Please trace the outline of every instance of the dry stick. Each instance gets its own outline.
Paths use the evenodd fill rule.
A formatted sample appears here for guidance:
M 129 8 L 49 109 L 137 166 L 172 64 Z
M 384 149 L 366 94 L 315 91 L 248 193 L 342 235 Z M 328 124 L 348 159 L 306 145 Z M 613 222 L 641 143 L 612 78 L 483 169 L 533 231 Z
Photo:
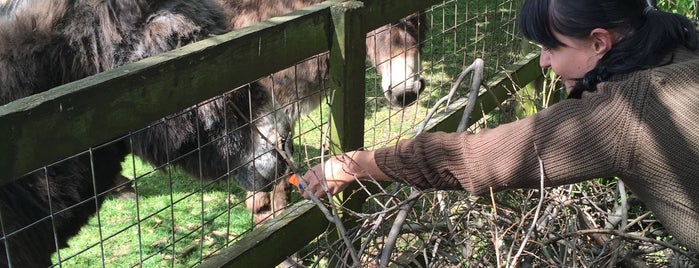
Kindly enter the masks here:
M 626 204 L 626 193 L 624 185 L 623 187 L 623 182 L 619 179 L 618 184 L 619 198 L 621 199 L 621 203 L 615 203 L 613 215 L 608 216 L 607 223 L 605 227 L 609 229 L 614 229 L 618 225 L 622 226 L 622 227 L 626 225 L 626 222 L 624 222 L 628 209 Z
M 452 86 L 448 94 L 437 101 L 427 114 L 425 119 L 422 123 L 416 130 L 418 134 L 423 132 L 429 120 L 436 112 L 440 108 L 442 104 L 446 102 L 447 109 L 451 99 L 467 74 L 473 71 L 474 73 L 471 90 L 469 97 L 469 104 L 467 104 L 467 108 L 471 107 L 469 112 L 465 107 L 464 114 L 466 115 L 468 111 L 469 118 L 471 112 L 475 106 L 475 102 L 483 76 L 483 60 L 477 57 L 471 65 L 461 72 L 454 84 Z M 460 125 L 463 124 L 463 116 Z M 474 104 L 470 104 L 472 100 Z
M 457 128 L 457 133 L 464 132 L 467 128 L 471 117 L 470 115 L 475 107 L 481 83 L 483 79 L 484 63 L 482 59 L 476 58 L 472 64 L 459 75 L 457 80 L 451 88 L 449 93 L 446 97 L 446 105 L 447 109 L 451 100 L 457 89 L 465 77 L 469 72 L 473 71 L 471 88 L 469 92 L 467 105 L 464 109 L 460 122 Z M 446 210 L 446 205 L 444 201 L 444 191 L 438 191 L 436 195 L 442 212 Z M 449 218 L 449 215 L 445 213 L 443 216 L 449 230 L 453 233 L 454 229 L 453 224 Z M 441 238 L 439 238 L 433 250 L 436 255 Z M 422 123 L 427 123 L 427 118 L 424 122 Z M 434 106 L 436 108 L 438 104 Z M 465 252 L 463 249 L 461 252 Z M 462 256 L 465 258 L 468 256 Z
M 379 263 L 380 267 L 388 267 L 388 263 L 396 242 L 404 221 L 405 221 L 410 210 L 414 205 L 420 196 L 422 191 L 413 191 L 408 198 L 408 201 L 403 205 L 398 213 L 394 222 L 389 232 Z
M 541 243 L 545 245 L 557 242 L 564 239 L 575 236 L 580 236 L 594 234 L 600 234 L 613 235 L 625 238 L 630 240 L 634 240 L 644 242 L 655 244 L 668 248 L 683 255 L 688 258 L 691 262 L 699 263 L 699 259 L 693 256 L 692 253 L 686 251 L 677 246 L 664 241 L 631 234 L 621 231 L 614 229 L 586 229 L 582 230 L 578 230 L 573 232 L 562 234 L 557 234 L 557 237 L 548 240 Z
M 312 193 L 309 195 L 311 199 L 324 215 L 329 222 L 335 224 L 338 231 L 344 242 L 348 247 L 349 252 L 355 264 L 359 264 L 359 258 L 357 254 L 353 249 L 352 241 L 346 236 L 346 230 L 337 212 L 336 206 L 331 202 L 333 213 L 331 213 L 318 197 L 317 197 Z M 302 177 L 293 160 L 293 155 L 289 147 L 285 147 L 283 150 L 273 145 L 276 152 L 282 157 L 294 174 L 298 174 L 297 177 L 302 188 L 308 189 L 308 185 Z M 242 113 L 237 106 L 233 105 L 233 109 L 245 120 L 245 123 L 249 124 L 253 130 L 257 132 L 268 144 L 275 144 L 262 134 L 260 130 L 245 117 L 246 114 Z M 327 196 L 331 196 L 329 193 L 326 185 L 325 189 Z M 331 104 L 334 99 L 334 91 L 331 100 Z M 321 159 L 324 159 L 323 154 L 321 151 Z M 327 134 L 327 127 L 324 133 Z M 324 134 L 324 142 L 326 136 Z
M 314 193 L 311 193 L 310 196 L 313 201 L 323 212 L 328 220 L 336 225 L 336 227 L 346 246 L 353 261 L 354 265 L 359 265 L 360 260 L 351 240 L 346 234 L 347 232 L 341 219 L 339 219 L 337 207 L 333 201 L 329 202 L 331 206 L 333 213 L 328 212 L 327 209 Z M 328 121 L 325 131 L 323 131 L 322 145 L 326 143 L 331 122 Z M 323 167 L 322 172 L 325 173 L 325 160 L 324 151 L 321 151 L 321 167 Z M 299 182 L 304 188 L 308 189 L 308 186 L 301 176 L 296 176 L 299 178 Z M 329 191 L 326 185 L 324 185 L 326 196 L 332 196 Z M 330 103 L 334 103 L 335 90 L 331 96 Z M 328 120 L 331 120 L 331 116 L 328 114 Z
M 298 170 L 295 165 L 293 159 L 293 155 L 291 152 L 291 148 L 286 146 L 282 149 L 278 148 L 278 146 L 273 146 L 274 150 L 282 157 L 294 174 L 298 174 Z M 239 117 L 243 119 L 245 123 L 249 125 L 253 131 L 260 135 L 268 144 L 274 145 L 275 143 L 269 140 L 269 138 L 262 134 L 262 133 L 257 126 L 253 124 L 246 118 L 246 114 L 241 111 L 236 105 L 232 105 L 234 112 L 238 113 Z M 333 222 L 332 216 L 317 198 L 313 201 L 318 205 L 320 209 L 326 216 L 329 222 Z M 304 267 L 297 262 L 291 257 L 287 257 L 283 263 L 289 262 L 290 263 L 297 267 Z M 274 206 L 270 205 L 272 210 L 272 215 L 275 215 Z M 300 177 L 298 181 L 301 181 Z
M 537 158 L 539 163 L 540 171 L 540 190 L 539 188 L 540 196 L 539 200 L 534 217 L 532 223 L 521 244 L 519 249 L 509 266 L 510 267 L 514 267 L 532 233 L 537 223 L 541 207 L 543 203 L 545 193 L 544 192 L 544 174 L 543 163 L 537 151 L 537 153 Z M 535 145 L 534 145 L 535 152 L 537 150 Z
M 625 230 L 631 227 L 637 223 L 641 221 L 646 218 L 652 214 L 653 213 L 649 211 L 639 216 L 635 219 L 629 222 L 623 229 L 624 230 Z
M 383 222 L 385 214 L 382 213 L 374 220 L 368 233 L 367 237 L 360 247 L 358 255 L 362 256 L 367 247 L 371 244 L 372 239 L 378 231 L 378 229 L 380 226 L 381 222 Z M 365 224 L 366 226 L 367 222 L 365 219 Z
M 483 60 L 477 57 L 471 65 L 461 72 L 459 76 L 451 88 L 449 94 L 438 101 L 429 112 L 423 122 L 416 131 L 418 135 L 423 132 L 427 123 L 442 103 L 447 102 L 448 109 L 448 103 L 451 99 L 467 74 L 472 71 L 474 72 L 473 80 L 468 102 L 458 129 L 465 129 L 461 124 L 467 124 L 470 114 L 475 106 L 475 103 L 483 76 Z M 407 216 L 408 212 L 414 205 L 421 192 L 417 191 L 412 193 L 409 198 L 416 194 L 416 197 L 402 206 L 393 224 L 384 247 L 379 264 L 382 267 L 387 267 L 389 259 L 393 250 L 402 226 Z M 463 117 L 468 117 L 465 121 Z
M 462 133 L 467 129 L 473 110 L 475 107 L 478 95 L 483 78 L 484 66 L 483 59 L 477 58 L 466 70 L 462 71 L 450 92 L 449 99 L 453 96 L 454 90 L 461 84 L 464 77 L 469 71 L 473 71 L 472 81 L 467 104 L 463 112 L 461 120 L 457 128 L 457 133 Z M 444 214 L 444 219 L 450 232 L 454 233 L 454 226 L 448 214 L 443 212 L 446 210 L 444 202 L 444 191 L 437 191 L 437 197 L 440 205 L 440 209 Z M 462 254 L 465 254 L 466 251 L 462 244 Z M 434 251 L 436 252 L 439 243 L 436 243 Z M 469 257 L 464 255 L 465 259 Z M 448 107 L 448 102 L 446 106 Z
M 624 231 L 626 226 L 628 223 L 628 208 L 627 193 L 623 181 L 619 180 L 617 184 L 619 192 L 620 197 L 621 209 L 621 221 L 619 225 L 620 231 Z
M 617 187 L 620 200 L 619 207 L 614 211 L 619 220 L 615 225 L 618 225 L 618 229 L 623 232 L 626 225 L 627 225 L 628 209 L 626 193 L 625 187 L 623 181 L 619 180 L 617 183 Z M 614 251 L 612 257 L 612 263 L 616 263 L 619 256 L 620 251 Z M 621 243 L 619 240 L 613 243 Z M 613 228 L 615 226 L 610 226 Z
M 371 242 L 371 238 L 375 236 L 378 232 L 380 225 L 384 220 L 389 212 L 398 211 L 407 204 L 411 202 L 415 202 L 416 198 L 412 198 L 410 197 L 405 200 L 401 201 L 393 207 L 388 207 L 380 202 L 375 202 L 381 206 L 382 206 L 383 210 L 375 214 L 379 214 L 373 222 L 372 227 L 369 233 L 364 235 L 366 237 L 365 241 L 360 248 L 359 252 L 359 256 L 362 256 L 365 249 L 369 246 Z M 405 233 L 406 226 L 405 225 L 401 227 L 401 233 Z M 388 194 L 388 197 L 395 199 L 397 198 Z M 368 218 L 374 217 L 369 215 L 365 215 L 364 217 L 370 217 Z M 386 204 L 393 201 L 388 200 Z
M 459 125 L 457 129 L 458 133 L 464 132 L 468 126 L 469 121 L 471 116 L 470 116 L 476 104 L 475 100 L 477 99 L 481 83 L 483 79 L 484 64 L 483 59 L 477 58 L 472 64 L 469 68 L 473 67 L 474 71 L 470 93 L 469 93 L 467 106 L 465 108 Z
M 500 238 L 499 237 L 497 230 L 497 225 L 494 221 L 493 225 L 496 226 L 492 229 L 494 229 L 493 234 L 493 245 L 495 250 L 497 267 L 501 267 L 500 258 L 501 260 L 500 255 L 499 244 L 498 242 Z M 493 208 L 493 215 L 496 216 L 494 219 L 495 221 L 497 217 L 497 207 L 492 187 L 489 187 L 490 195 Z

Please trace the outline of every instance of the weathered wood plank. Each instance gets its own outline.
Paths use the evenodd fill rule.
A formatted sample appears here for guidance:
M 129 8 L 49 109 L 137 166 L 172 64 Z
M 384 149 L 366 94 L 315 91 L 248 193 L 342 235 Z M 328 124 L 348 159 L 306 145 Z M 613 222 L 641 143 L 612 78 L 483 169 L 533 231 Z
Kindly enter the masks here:
M 364 18 L 363 22 L 365 29 L 369 30 L 377 28 L 381 26 L 398 20 L 416 12 L 418 10 L 425 10 L 435 5 L 443 3 L 443 0 L 426 0 L 416 1 L 394 0 L 364 0 L 363 18 Z
M 362 31 L 361 11 L 364 3 L 358 1 L 347 1 L 332 7 L 331 12 L 335 34 L 332 41 L 329 66 L 330 94 L 333 102 L 330 135 L 333 142 L 330 149 L 335 153 L 339 153 L 360 148 L 364 145 L 363 141 L 365 86 L 366 45 L 365 40 L 366 33 Z
M 203 268 L 216 267 L 274 267 L 283 261 L 285 257 L 291 255 L 314 239 L 328 227 L 328 221 L 316 206 L 311 201 L 303 201 L 293 205 L 281 217 L 257 226 L 252 232 L 237 242 L 204 261 L 199 267 Z
M 332 2 L 327 2 L 249 27 L 218 36 L 77 81 L 8 104 L 0 107 L 0 171 L 0 185 L 41 166 L 80 152 L 86 148 L 106 142 L 117 136 L 139 128 L 166 115 L 171 114 L 263 76 L 329 49 L 331 24 L 329 9 Z

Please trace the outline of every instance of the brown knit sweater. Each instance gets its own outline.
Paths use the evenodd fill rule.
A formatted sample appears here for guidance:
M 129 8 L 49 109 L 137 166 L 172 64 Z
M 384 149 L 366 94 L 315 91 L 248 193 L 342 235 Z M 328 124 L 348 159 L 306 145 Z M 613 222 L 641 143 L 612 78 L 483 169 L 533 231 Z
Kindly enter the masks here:
M 412 139 L 402 141 L 396 146 L 378 150 L 375 154 L 377 164 L 382 171 L 392 178 L 425 189 L 464 189 L 473 194 L 482 195 L 491 187 L 496 191 L 511 188 L 538 188 L 541 181 L 537 153 L 543 161 L 546 187 L 580 182 L 589 179 L 614 176 L 619 177 L 654 213 L 663 224 L 682 243 L 695 250 L 699 250 L 699 54 L 682 49 L 674 52 L 670 64 L 629 74 L 615 76 L 609 81 L 599 84 L 596 92 L 583 94 L 582 98 L 565 100 L 527 118 L 474 134 L 462 133 L 424 133 Z

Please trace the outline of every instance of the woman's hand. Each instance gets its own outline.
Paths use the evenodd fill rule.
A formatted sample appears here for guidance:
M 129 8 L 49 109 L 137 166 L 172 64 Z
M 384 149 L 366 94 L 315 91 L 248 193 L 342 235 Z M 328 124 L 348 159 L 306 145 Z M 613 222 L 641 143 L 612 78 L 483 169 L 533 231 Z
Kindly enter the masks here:
M 315 166 L 308 170 L 303 177 L 303 179 L 307 184 L 307 186 L 299 191 L 305 199 L 310 199 L 310 193 L 320 198 L 327 198 L 327 194 L 334 195 L 344 190 L 350 183 L 354 181 L 356 173 L 349 168 L 352 166 L 348 161 L 352 161 L 349 157 L 342 155 L 331 157 L 323 163 Z
M 307 187 L 299 191 L 306 199 L 310 199 L 310 195 L 313 194 L 320 198 L 325 198 L 329 194 L 334 195 L 342 191 L 352 182 L 356 179 L 364 179 L 369 178 L 377 180 L 390 180 L 376 164 L 374 157 L 374 151 L 354 151 L 331 157 L 322 164 L 317 165 L 313 167 L 303 176 L 303 180 L 307 183 Z

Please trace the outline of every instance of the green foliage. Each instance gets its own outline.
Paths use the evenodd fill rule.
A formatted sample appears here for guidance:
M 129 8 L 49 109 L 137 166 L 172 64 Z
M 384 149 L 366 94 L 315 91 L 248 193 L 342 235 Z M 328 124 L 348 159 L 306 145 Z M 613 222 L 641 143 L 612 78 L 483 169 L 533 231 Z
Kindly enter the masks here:
M 660 9 L 684 15 L 696 21 L 697 19 L 697 11 L 698 5 L 697 0 L 658 0 L 657 3 L 657 7 Z

